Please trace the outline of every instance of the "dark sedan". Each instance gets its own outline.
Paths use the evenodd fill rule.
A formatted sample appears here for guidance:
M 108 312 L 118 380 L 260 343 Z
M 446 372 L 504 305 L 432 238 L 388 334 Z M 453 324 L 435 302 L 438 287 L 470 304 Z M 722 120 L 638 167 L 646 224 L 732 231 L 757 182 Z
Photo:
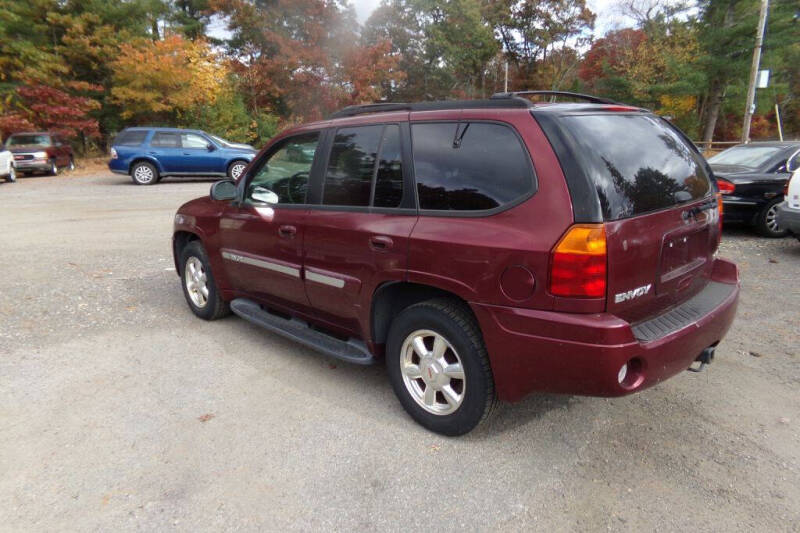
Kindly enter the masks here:
M 786 229 L 780 227 L 777 222 L 777 207 L 783 200 L 783 188 L 791 176 L 791 170 L 800 167 L 800 141 L 775 142 L 755 142 L 735 146 L 712 157 L 708 161 L 716 176 L 723 199 L 724 222 L 735 222 L 753 225 L 761 235 L 768 237 L 781 237 L 787 234 Z

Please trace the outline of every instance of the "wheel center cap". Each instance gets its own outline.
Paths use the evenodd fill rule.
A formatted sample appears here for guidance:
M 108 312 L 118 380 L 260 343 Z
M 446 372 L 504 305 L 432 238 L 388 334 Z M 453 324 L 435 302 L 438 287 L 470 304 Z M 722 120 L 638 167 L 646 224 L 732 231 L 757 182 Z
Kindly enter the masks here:
M 441 381 L 441 377 L 443 374 L 443 370 L 440 364 L 435 361 L 429 359 L 424 362 L 422 372 L 423 376 L 423 380 L 427 383 L 433 385 L 437 385 Z

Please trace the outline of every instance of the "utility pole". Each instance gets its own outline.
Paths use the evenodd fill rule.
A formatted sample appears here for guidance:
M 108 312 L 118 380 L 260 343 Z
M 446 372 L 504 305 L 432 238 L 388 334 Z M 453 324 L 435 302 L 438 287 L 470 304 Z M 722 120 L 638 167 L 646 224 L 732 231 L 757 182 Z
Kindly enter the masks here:
M 761 54 L 769 4 L 769 0 L 761 0 L 761 5 L 755 45 L 751 67 L 744 120 L 742 132 L 742 143 L 748 143 L 750 140 L 749 136 L 752 117 L 755 110 L 755 101 L 756 81 L 760 64 L 760 58 Z

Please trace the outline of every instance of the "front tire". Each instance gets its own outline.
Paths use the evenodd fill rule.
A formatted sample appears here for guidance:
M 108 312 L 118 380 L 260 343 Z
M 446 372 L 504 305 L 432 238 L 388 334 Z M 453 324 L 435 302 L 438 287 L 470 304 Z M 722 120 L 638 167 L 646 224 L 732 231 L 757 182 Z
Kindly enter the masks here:
M 52 176 L 56 176 L 57 175 L 59 170 L 55 159 L 51 159 L 50 162 L 50 169 L 48 170 L 48 174 Z
M 15 168 L 12 164 L 9 169 L 9 173 L 7 177 L 7 181 L 11 183 L 15 183 L 16 181 L 16 172 Z
M 247 166 L 247 163 L 243 161 L 234 161 L 229 165 L 227 173 L 228 177 L 232 179 L 237 180 L 241 175 L 244 171 Z
M 134 183 L 138 185 L 151 185 L 157 182 L 159 179 L 158 171 L 152 164 L 145 162 L 138 162 L 131 168 L 131 177 Z
M 187 302 L 190 308 L 195 315 L 205 320 L 215 320 L 231 314 L 227 302 L 223 301 L 215 282 L 207 255 L 200 241 L 195 240 L 186 245 L 182 251 L 180 259 L 182 287 Z
M 759 234 L 765 237 L 772 238 L 779 238 L 784 237 L 788 234 L 788 230 L 779 227 L 777 221 L 777 206 L 783 201 L 783 197 L 774 199 L 765 206 L 757 216 L 756 221 L 756 229 Z
M 468 308 L 456 301 L 447 299 L 434 299 L 411 306 L 400 313 L 392 323 L 387 341 L 386 362 L 389 377 L 397 397 L 405 409 L 418 423 L 432 431 L 449 436 L 461 435 L 469 432 L 488 416 L 496 402 L 493 377 L 486 349 L 478 326 Z

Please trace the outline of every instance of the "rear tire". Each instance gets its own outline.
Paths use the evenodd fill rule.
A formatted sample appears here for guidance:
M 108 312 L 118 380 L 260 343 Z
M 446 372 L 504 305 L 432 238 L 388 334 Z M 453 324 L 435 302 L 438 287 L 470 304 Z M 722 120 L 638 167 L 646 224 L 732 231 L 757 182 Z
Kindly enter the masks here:
M 67 169 L 67 170 L 71 172 L 75 170 L 76 168 L 75 164 L 74 159 L 71 155 L 70 157 L 69 162 Z
M 493 377 L 486 349 L 478 326 L 473 316 L 463 304 L 449 299 L 434 299 L 407 307 L 392 322 L 387 340 L 386 363 L 390 380 L 401 405 L 418 423 L 434 432 L 450 436 L 462 435 L 472 430 L 489 415 L 496 402 Z
M 195 315 L 205 320 L 215 320 L 231 314 L 227 302 L 223 301 L 216 284 L 206 252 L 200 241 L 195 240 L 187 244 L 183 249 L 180 256 L 180 273 L 184 295 L 190 308 Z
M 131 177 L 134 183 L 138 185 L 151 185 L 158 182 L 159 178 L 158 172 L 154 165 L 146 162 L 137 162 L 131 169 Z
M 783 201 L 783 197 L 774 199 L 765 206 L 756 218 L 756 229 L 759 234 L 765 237 L 772 238 L 779 238 L 784 237 L 788 234 L 788 230 L 780 228 L 777 223 L 777 206 Z

